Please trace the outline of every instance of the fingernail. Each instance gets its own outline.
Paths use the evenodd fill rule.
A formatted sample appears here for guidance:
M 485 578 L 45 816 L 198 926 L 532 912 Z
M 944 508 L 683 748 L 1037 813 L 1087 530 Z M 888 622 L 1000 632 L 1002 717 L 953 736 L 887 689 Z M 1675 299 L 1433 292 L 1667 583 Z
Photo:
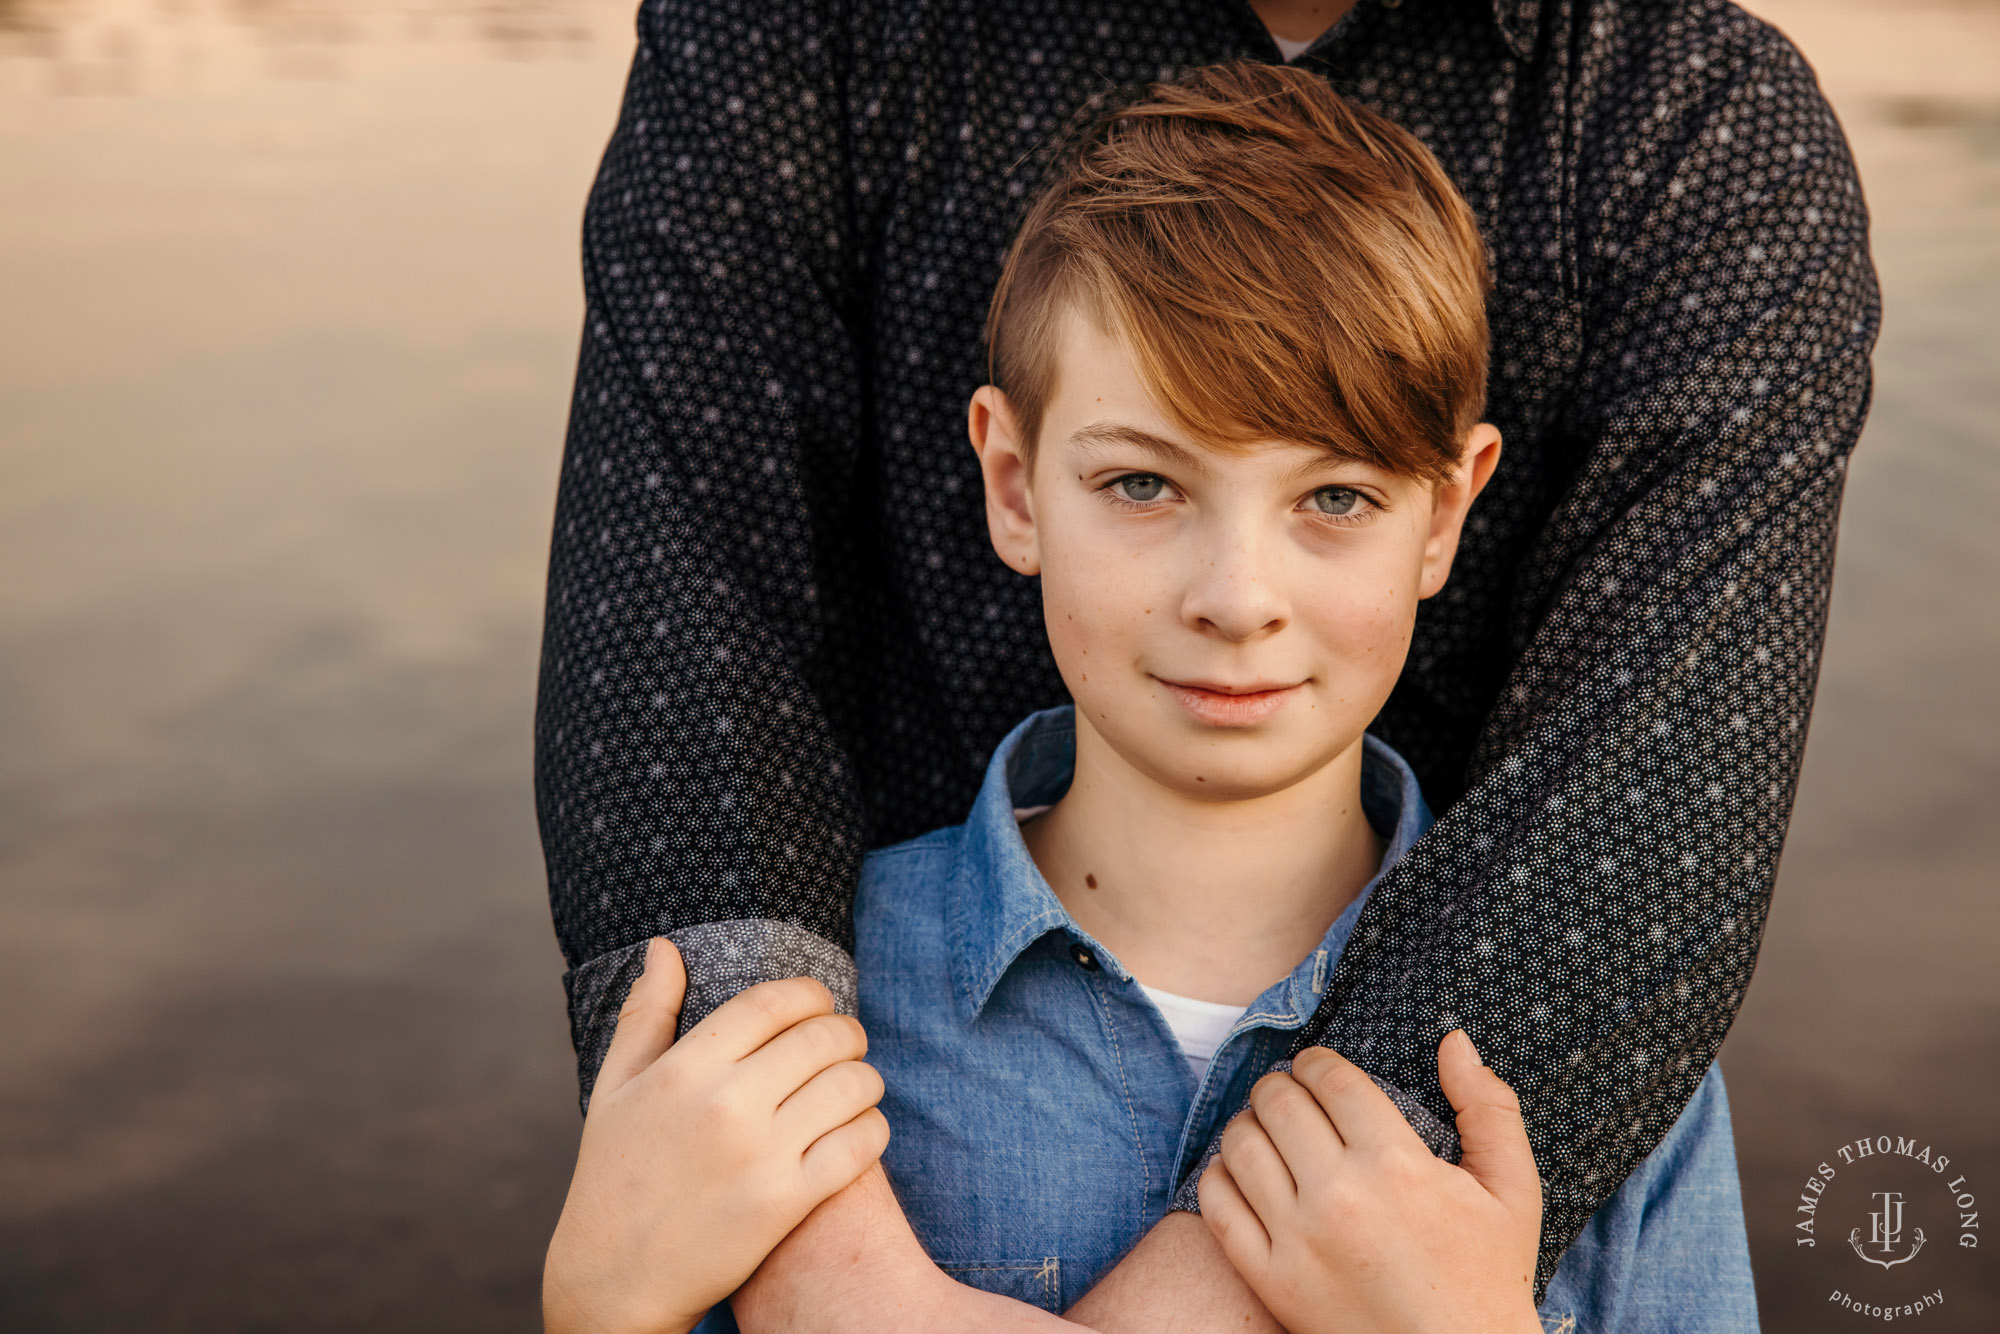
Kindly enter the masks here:
M 1461 1028 L 1453 1031 L 1452 1036 L 1477 1063 L 1484 1065 L 1483 1061 L 1468 1034 Z
M 643 977 L 650 967 L 653 961 L 660 942 L 660 937 L 650 939 L 642 956 L 642 966 L 638 976 Z

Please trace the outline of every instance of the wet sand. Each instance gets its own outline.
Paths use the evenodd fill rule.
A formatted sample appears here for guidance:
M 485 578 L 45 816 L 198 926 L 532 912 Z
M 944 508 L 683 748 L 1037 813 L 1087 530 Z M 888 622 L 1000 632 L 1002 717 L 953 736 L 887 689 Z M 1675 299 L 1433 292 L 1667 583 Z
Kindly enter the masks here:
M 530 716 L 547 530 L 578 324 L 577 219 L 631 51 L 628 6 L 105 0 L 0 0 L 0 538 L 0 1084 L 0 1331 L 532 1330 L 541 1251 L 561 1198 L 578 1123 L 528 782 Z M 2000 1207 L 2000 818 L 2000 331 L 2000 4 L 1975 0 L 1890 5 L 1793 0 L 1756 5 L 1814 59 L 1861 159 L 1888 306 L 1874 411 L 1848 487 L 1833 618 L 1803 784 L 1758 977 L 1725 1052 L 1766 1329 L 1813 1332 L 1874 1323 L 1826 1304 L 1838 1255 L 1794 1246 L 1793 1204 L 1812 1166 L 1860 1135 L 1918 1136 L 1950 1154 Z M 1922 1328 L 2000 1329 L 2000 1266 L 1939 1237 L 1921 1261 L 1948 1298 Z

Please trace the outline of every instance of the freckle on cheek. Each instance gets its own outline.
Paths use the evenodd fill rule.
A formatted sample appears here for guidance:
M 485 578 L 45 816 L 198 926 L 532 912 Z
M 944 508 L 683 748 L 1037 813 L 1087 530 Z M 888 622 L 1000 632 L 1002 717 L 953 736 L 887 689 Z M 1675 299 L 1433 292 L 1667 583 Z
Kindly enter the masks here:
M 1087 873 L 1085 879 L 1086 887 L 1090 889 L 1097 889 L 1097 881 L 1094 875 Z

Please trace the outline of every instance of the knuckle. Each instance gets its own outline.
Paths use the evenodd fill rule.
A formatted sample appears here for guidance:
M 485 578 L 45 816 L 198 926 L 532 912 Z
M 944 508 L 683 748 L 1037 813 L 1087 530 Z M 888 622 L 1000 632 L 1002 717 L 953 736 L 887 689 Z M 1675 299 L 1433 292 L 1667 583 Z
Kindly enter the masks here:
M 805 1021 L 798 1026 L 800 1036 L 814 1056 L 828 1062 L 838 1058 L 846 1048 L 845 1035 L 841 1026 L 828 1017 L 816 1017 Z
M 1460 1121 L 1477 1131 L 1500 1134 L 1520 1132 L 1524 1130 L 1524 1123 L 1518 1106 L 1512 1106 L 1496 1103 L 1483 1103 L 1468 1107 L 1460 1114 Z
M 747 1090 L 737 1080 L 717 1080 L 704 1089 L 698 1101 L 698 1111 L 705 1124 L 715 1132 L 732 1137 L 746 1126 L 753 1110 Z
M 872 1108 L 857 1118 L 856 1132 L 843 1137 L 842 1146 L 846 1169 L 850 1173 L 857 1173 L 879 1158 L 887 1146 L 889 1138 L 888 1122 L 880 1112 Z
M 1249 1100 L 1250 1106 L 1261 1114 L 1266 1108 L 1275 1108 L 1283 1104 L 1289 1095 L 1300 1091 L 1297 1081 L 1285 1072 L 1280 1071 L 1264 1075 L 1252 1088 Z
M 844 1062 L 828 1068 L 822 1078 L 828 1081 L 825 1087 L 834 1108 L 847 1108 L 862 1103 L 873 1103 L 876 1095 L 873 1086 L 877 1081 L 870 1068 L 857 1062 Z
M 743 991 L 731 1002 L 770 1018 L 779 1018 L 785 1011 L 786 982 L 782 981 L 760 983 Z
M 1261 1082 L 1253 1097 L 1253 1103 L 1261 1118 L 1272 1121 L 1288 1122 L 1305 1114 L 1309 1096 L 1296 1081 L 1285 1079 L 1265 1084 Z
M 842 1067 L 849 1072 L 848 1077 L 857 1097 L 872 1106 L 886 1093 L 886 1085 L 882 1076 L 873 1066 L 861 1061 L 853 1061 Z
M 1317 1231 L 1347 1231 L 1356 1224 L 1360 1213 L 1360 1201 L 1353 1182 L 1345 1177 L 1336 1180 L 1316 1182 L 1301 1192 L 1301 1208 Z
M 1316 1090 L 1327 1097 L 1338 1098 L 1356 1089 L 1359 1085 L 1371 1083 L 1365 1073 L 1347 1062 L 1327 1061 L 1316 1073 L 1314 1084 Z
M 861 1119 L 869 1130 L 869 1142 L 873 1147 L 874 1156 L 879 1156 L 891 1140 L 891 1126 L 886 1116 L 879 1109 L 871 1107 L 861 1115 Z
M 629 995 L 617 1013 L 614 1023 L 614 1032 L 631 1024 L 645 1021 L 650 1015 L 652 1008 L 649 998 L 635 988 Z
M 831 1012 L 833 1008 L 833 998 L 829 990 L 816 979 L 804 975 L 781 980 L 787 990 L 787 995 L 794 1003 L 815 1013 Z
M 1419 1188 L 1428 1176 L 1433 1160 L 1427 1149 L 1413 1149 L 1404 1143 L 1384 1147 L 1373 1159 L 1371 1166 L 1384 1189 L 1394 1192 L 1401 1192 Z
M 824 989 L 808 978 L 786 978 L 761 982 L 740 994 L 767 1017 L 782 1020 L 811 1010 L 815 991 L 824 995 Z
M 855 1060 L 865 1052 L 865 1042 L 861 1039 L 858 1024 L 844 1016 L 828 1015 L 810 1021 L 815 1026 L 814 1051 L 827 1063 Z

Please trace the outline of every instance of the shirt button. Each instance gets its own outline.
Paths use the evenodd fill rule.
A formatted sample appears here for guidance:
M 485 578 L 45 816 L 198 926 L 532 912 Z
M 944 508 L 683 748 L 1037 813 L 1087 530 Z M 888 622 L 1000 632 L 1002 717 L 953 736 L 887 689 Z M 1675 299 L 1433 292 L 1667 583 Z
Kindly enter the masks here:
M 1100 965 L 1093 952 L 1085 946 L 1079 943 L 1072 946 L 1070 953 L 1071 957 L 1079 966 L 1088 971 L 1097 971 Z

